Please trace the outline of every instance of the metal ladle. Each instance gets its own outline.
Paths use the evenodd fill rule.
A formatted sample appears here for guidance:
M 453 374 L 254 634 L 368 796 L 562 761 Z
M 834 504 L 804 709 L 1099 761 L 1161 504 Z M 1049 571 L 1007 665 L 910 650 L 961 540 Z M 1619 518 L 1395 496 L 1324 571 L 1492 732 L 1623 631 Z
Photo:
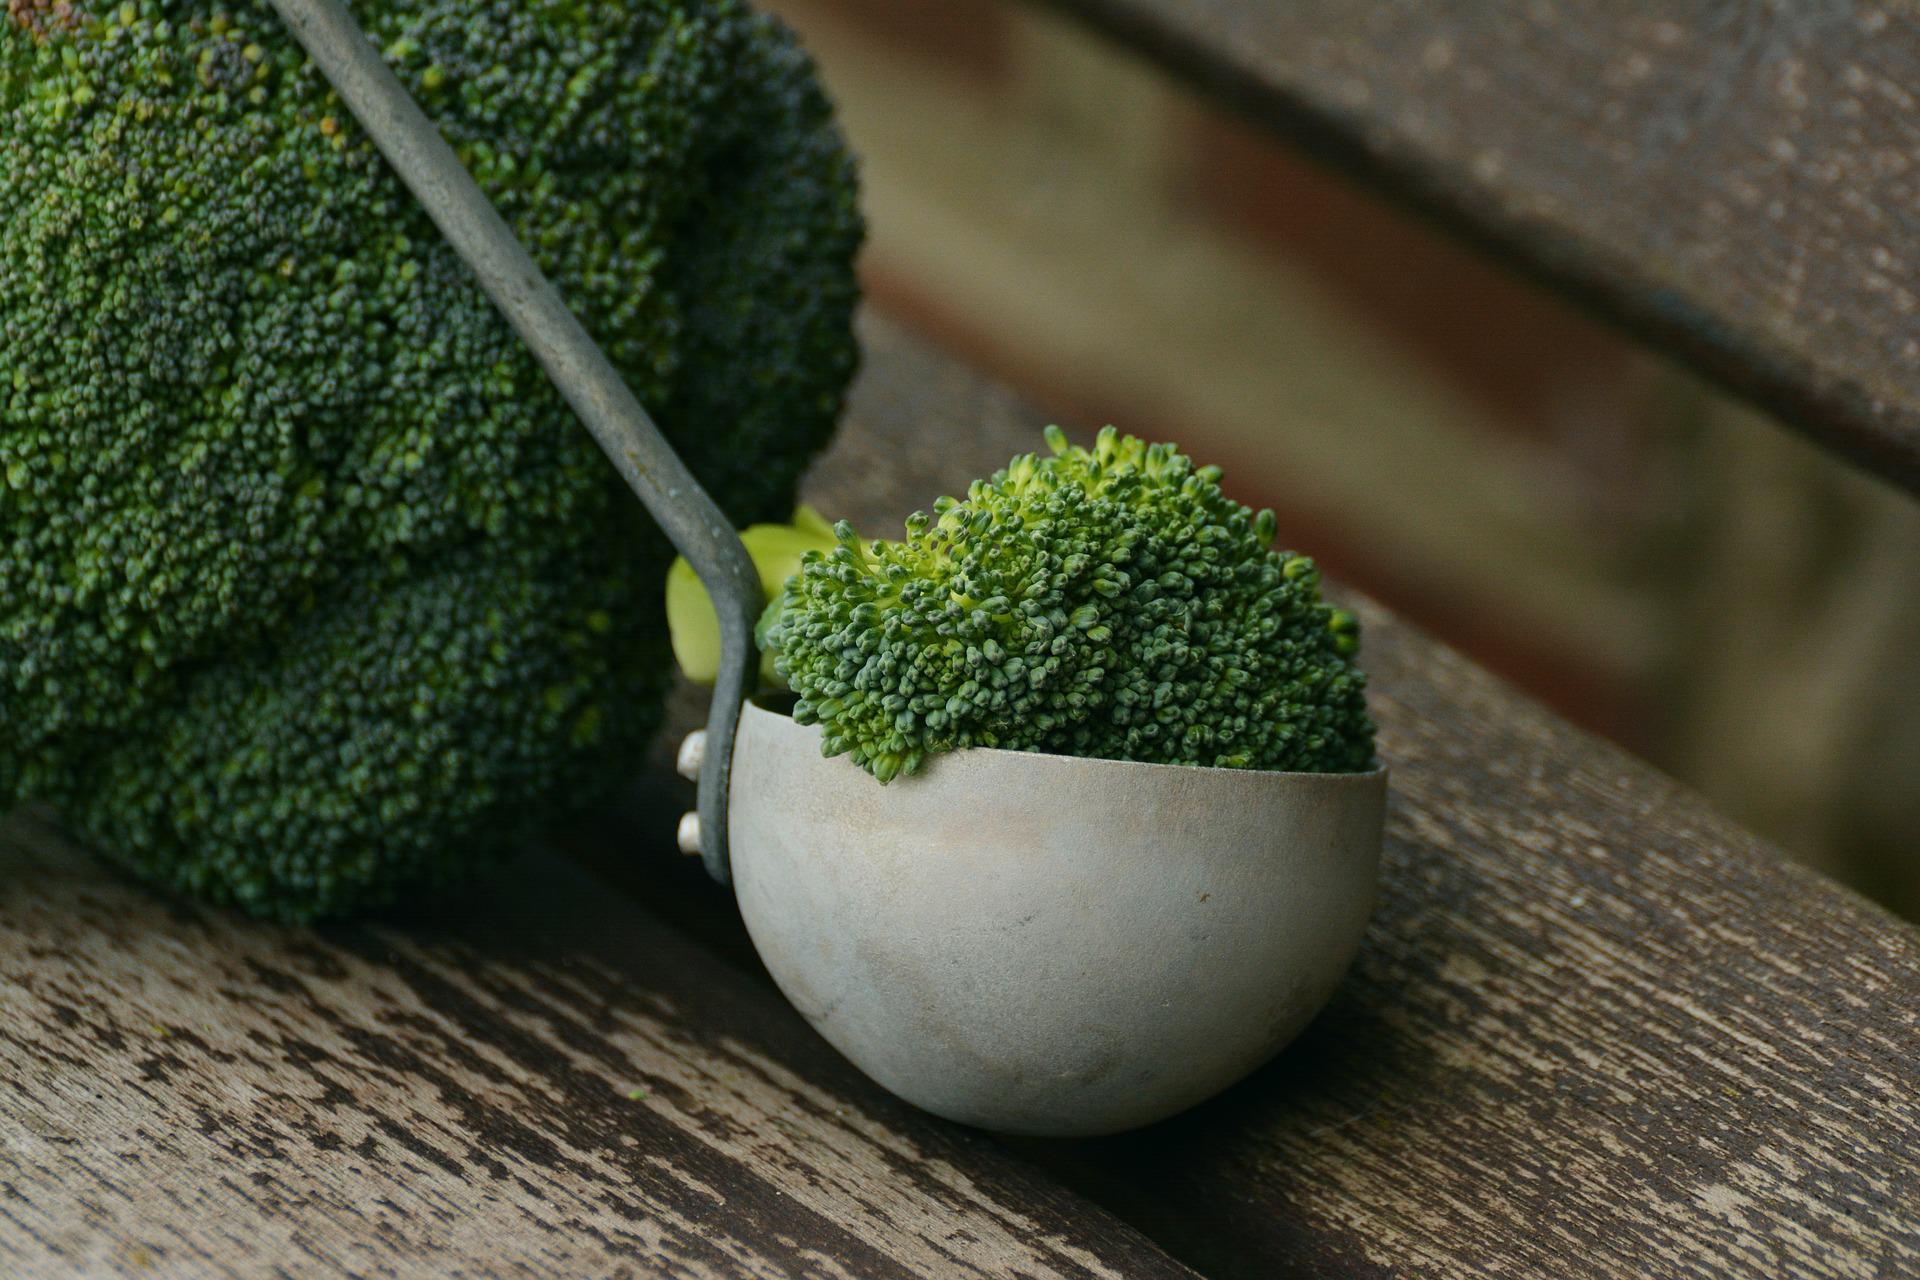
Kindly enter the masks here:
M 279 14 L 709 591 L 719 619 L 723 651 L 706 729 L 682 750 L 683 769 L 698 777 L 698 813 L 681 831 L 719 883 L 732 886 L 757 949 L 783 991 L 822 1034 L 868 1074 L 905 1099 L 950 1118 L 1004 1131 L 1054 1135 L 1107 1133 L 1153 1121 L 1202 1101 L 1269 1059 L 1320 1009 L 1352 958 L 1373 904 L 1387 776 L 1287 774 L 1084 759 L 980 749 L 956 752 L 884 788 L 847 760 L 821 758 L 819 731 L 746 701 L 758 673 L 752 630 L 764 602 L 755 569 L 738 536 L 339 0 L 271 0 Z

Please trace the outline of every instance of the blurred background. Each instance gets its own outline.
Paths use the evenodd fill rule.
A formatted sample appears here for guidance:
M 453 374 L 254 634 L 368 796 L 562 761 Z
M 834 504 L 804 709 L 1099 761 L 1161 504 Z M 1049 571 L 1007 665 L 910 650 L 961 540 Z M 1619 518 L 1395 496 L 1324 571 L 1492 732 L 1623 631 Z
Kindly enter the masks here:
M 1912 919 L 1920 912 L 1920 504 L 1816 450 L 1778 424 L 1229 115 L 1077 25 L 1013 0 L 768 0 L 814 52 L 864 166 L 872 242 L 863 266 L 871 302 L 1071 419 L 1171 441 L 1222 467 L 1237 498 L 1279 512 L 1283 539 L 1558 710 L 1689 782 L 1746 825 Z

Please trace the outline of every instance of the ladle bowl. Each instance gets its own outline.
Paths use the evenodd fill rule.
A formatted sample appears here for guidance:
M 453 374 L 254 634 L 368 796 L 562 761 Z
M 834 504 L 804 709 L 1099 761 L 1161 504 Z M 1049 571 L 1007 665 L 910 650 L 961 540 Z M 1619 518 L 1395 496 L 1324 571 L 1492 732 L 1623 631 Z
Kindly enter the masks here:
M 819 729 L 749 703 L 736 737 L 729 815 L 735 894 L 756 948 L 784 993 L 823 1036 L 883 1087 L 936 1114 L 1000 1132 L 1054 1136 L 1102 1135 L 1148 1123 L 1198 1104 L 1264 1063 L 1298 1033 L 1329 998 L 1357 948 L 1374 902 L 1387 775 L 1293 774 L 1118 762 L 975 748 L 931 759 L 921 774 L 882 785 L 844 758 L 821 758 Z

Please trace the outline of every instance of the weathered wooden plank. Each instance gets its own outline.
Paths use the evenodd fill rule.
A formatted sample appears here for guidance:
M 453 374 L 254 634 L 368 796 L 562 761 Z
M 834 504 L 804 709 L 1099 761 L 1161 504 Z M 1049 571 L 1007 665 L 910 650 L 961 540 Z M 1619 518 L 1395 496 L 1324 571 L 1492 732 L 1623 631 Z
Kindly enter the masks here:
M 699 951 L 562 864 L 532 862 L 417 919 L 322 934 L 276 931 L 164 902 L 73 859 L 37 829 L 15 826 L 0 845 L 0 1270 L 21 1274 L 472 1274 L 1004 1274 L 1167 1274 L 1170 1264 L 1124 1229 L 965 1134 L 876 1098 L 760 985 L 719 892 L 652 865 L 626 875 L 718 944 Z M 1920 944 L 1912 930 L 1760 846 L 1652 771 L 1574 732 L 1362 601 L 1395 801 L 1381 909 L 1352 977 L 1306 1040 L 1227 1098 L 1131 1139 L 1022 1148 L 1216 1275 L 1906 1275 L 1920 1264 Z M 869 363 L 846 434 L 809 486 L 814 501 L 870 531 L 1032 445 L 1043 415 L 888 325 L 868 325 Z M 626 831 L 657 851 L 674 812 L 658 783 Z M 636 855 L 598 840 L 597 865 Z
M 1302 1043 L 1229 1097 L 1140 1135 L 1096 1144 L 1025 1147 L 1204 1271 L 1217 1276 L 1920 1276 L 1920 934 L 1845 890 L 1786 861 L 1649 767 L 1568 726 L 1370 603 L 1356 600 L 1368 625 L 1363 655 L 1395 789 L 1380 909 L 1356 966 L 1333 1006 Z M 1042 415 L 893 328 L 868 326 L 869 366 L 843 440 L 816 475 L 810 496 L 825 512 L 856 515 L 867 533 L 1034 445 Z
M 1115 1191 L 1109 1201 L 1212 1275 L 1366 1274 L 1368 1262 L 1400 1275 L 1883 1277 L 1920 1274 L 1920 937 L 1833 884 L 1793 867 L 1646 767 L 1527 706 L 1487 675 L 1369 609 L 1375 701 L 1395 779 L 1382 904 L 1353 975 L 1312 1038 L 1250 1087 L 1157 1133 L 1076 1154 Z
M 1910 4 L 1624 3 L 1608 0 L 1425 0 L 1379 5 L 1330 0 L 1051 0 L 1097 23 L 1264 124 L 1402 194 L 1797 423 L 1816 439 L 1910 489 L 1920 490 L 1920 324 L 1914 279 L 1920 271 L 1920 17 Z
M 534 856 L 428 914 L 384 925 L 317 932 L 263 927 L 165 899 L 123 882 L 24 818 L 0 828 L 0 1273 L 10 1277 L 182 1276 L 549 1277 L 1174 1276 L 1188 1274 L 1107 1215 L 1028 1171 L 983 1139 L 927 1120 L 878 1094 L 810 1033 L 773 992 L 707 956 L 561 858 Z

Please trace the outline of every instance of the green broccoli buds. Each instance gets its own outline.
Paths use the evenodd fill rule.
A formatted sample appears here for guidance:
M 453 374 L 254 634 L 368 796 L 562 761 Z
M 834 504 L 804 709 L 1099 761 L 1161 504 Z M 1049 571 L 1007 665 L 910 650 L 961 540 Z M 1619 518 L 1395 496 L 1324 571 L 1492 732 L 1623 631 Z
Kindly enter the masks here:
M 553 386 L 264 0 L 13 0 L 0 6 L 0 810 L 44 803 L 90 845 L 150 879 L 278 919 L 337 915 L 428 890 L 628 782 L 657 723 L 670 663 L 659 601 L 671 550 Z M 795 479 L 831 433 L 857 359 L 853 258 L 861 237 L 854 167 L 810 65 L 788 31 L 735 0 L 496 4 L 481 0 L 350 0 L 350 8 L 708 490 L 739 524 L 787 514 Z
M 917 771 L 931 754 L 975 746 L 1149 762 L 1308 772 L 1362 772 L 1374 767 L 1373 726 L 1366 713 L 1355 617 L 1322 602 L 1312 561 L 1272 548 L 1276 521 L 1223 495 L 1216 467 L 1197 467 L 1171 445 L 1149 444 L 1106 428 L 1089 451 L 1049 427 L 1050 456 L 1022 455 L 992 477 L 907 519 L 905 540 L 864 544 L 843 521 L 831 552 L 809 552 L 762 631 L 795 697 L 794 718 L 821 725 L 826 755 L 846 754 L 882 782 Z

